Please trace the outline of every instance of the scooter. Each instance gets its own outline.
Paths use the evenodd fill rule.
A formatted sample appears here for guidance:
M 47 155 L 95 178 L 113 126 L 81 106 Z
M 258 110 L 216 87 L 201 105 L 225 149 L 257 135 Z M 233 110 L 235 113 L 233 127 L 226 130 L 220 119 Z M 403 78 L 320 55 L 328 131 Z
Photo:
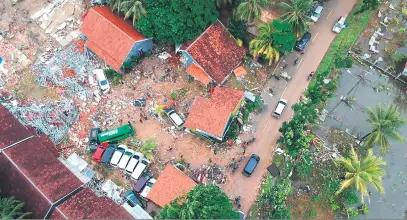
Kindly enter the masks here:
M 285 64 L 280 68 L 283 70 L 288 67 L 288 66 L 287 62 L 286 64 Z
M 308 76 L 308 81 L 312 79 L 314 72 L 311 72 Z
M 295 61 L 294 62 L 295 65 L 297 65 L 299 61 L 299 57 L 296 57 Z

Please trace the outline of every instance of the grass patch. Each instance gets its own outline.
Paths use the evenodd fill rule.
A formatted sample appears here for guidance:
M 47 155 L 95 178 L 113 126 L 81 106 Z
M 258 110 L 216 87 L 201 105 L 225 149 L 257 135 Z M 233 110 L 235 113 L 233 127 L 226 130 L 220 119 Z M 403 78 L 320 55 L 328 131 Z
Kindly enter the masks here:
M 119 73 L 114 70 L 109 68 L 104 70 L 104 75 L 105 73 L 106 78 L 110 80 L 114 86 L 120 85 L 119 84 L 120 80 L 124 79 L 123 78 L 123 75 Z

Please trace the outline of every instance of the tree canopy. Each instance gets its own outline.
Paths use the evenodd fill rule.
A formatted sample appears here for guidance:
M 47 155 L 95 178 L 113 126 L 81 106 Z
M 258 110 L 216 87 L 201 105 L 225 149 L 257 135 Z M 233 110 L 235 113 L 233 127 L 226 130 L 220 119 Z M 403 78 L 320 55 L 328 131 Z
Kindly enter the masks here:
M 272 41 L 273 39 L 273 44 L 279 51 L 280 52 L 291 52 L 296 42 L 296 38 L 294 32 L 293 34 L 292 25 L 287 22 L 282 21 L 278 19 L 274 19 L 272 22 L 274 29 L 273 33 L 271 35 Z
M 171 202 L 170 205 L 166 205 L 161 211 L 159 215 L 159 219 L 235 219 L 239 218 L 239 214 L 233 211 L 233 206 L 228 198 L 224 192 L 216 185 L 211 184 L 209 185 L 198 185 L 192 190 L 184 197 L 180 197 Z
M 136 24 L 136 28 L 143 33 L 144 36 L 165 42 L 178 43 L 182 43 L 185 41 L 194 39 L 199 35 L 210 25 L 216 22 L 219 14 L 216 9 L 215 1 L 199 0 L 145 0 L 143 3 L 148 13 L 139 19 Z
M 27 216 L 31 214 L 30 212 L 25 213 L 22 210 L 23 206 L 24 208 L 24 203 L 17 200 L 13 197 L 9 197 L 11 198 L 0 198 L 0 219 L 22 219 Z

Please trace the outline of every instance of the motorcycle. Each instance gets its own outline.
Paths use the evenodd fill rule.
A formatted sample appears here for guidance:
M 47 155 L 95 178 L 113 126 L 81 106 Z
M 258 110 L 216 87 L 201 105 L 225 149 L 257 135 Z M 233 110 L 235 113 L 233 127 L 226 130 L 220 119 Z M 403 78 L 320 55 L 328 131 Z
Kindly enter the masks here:
M 251 143 L 253 143 L 255 141 L 255 137 L 253 137 L 247 141 L 242 142 L 242 147 L 245 147 Z
M 299 58 L 297 56 L 294 62 L 295 65 L 297 65 L 299 61 Z
M 312 79 L 314 72 L 311 72 L 308 76 L 308 81 L 310 81 Z
M 286 64 L 285 64 L 280 68 L 283 70 L 288 67 L 288 66 L 287 62 Z

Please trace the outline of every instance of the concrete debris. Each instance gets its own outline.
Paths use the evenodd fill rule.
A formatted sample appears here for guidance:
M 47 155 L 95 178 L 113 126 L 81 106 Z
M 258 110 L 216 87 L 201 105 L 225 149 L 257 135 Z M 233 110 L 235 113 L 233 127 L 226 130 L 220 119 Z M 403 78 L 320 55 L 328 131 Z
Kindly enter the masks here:
M 215 164 L 213 165 L 207 165 L 203 164 L 201 168 L 194 170 L 192 170 L 190 177 L 199 183 L 204 184 L 225 184 L 226 182 L 226 177 L 224 168 L 221 167 Z
M 78 97 L 83 100 L 84 100 L 91 95 L 89 87 L 87 86 L 89 77 L 93 69 L 96 69 L 96 64 L 91 61 L 87 56 L 74 49 L 75 47 L 71 46 L 55 52 L 51 51 L 41 54 L 34 65 L 32 67 L 32 72 L 36 75 L 39 85 L 46 87 L 51 86 L 61 87 L 65 90 L 64 94 L 68 97 Z M 74 73 L 72 77 L 64 77 L 67 73 L 73 71 Z
M 18 105 L 14 105 L 12 102 L 8 103 L 3 103 L 8 110 L 24 125 L 30 126 L 35 128 L 39 131 L 49 136 L 49 137 L 55 144 L 59 144 L 64 138 L 68 132 L 71 125 L 77 121 L 79 117 L 79 112 L 78 108 L 74 105 L 72 101 L 64 100 L 56 103 L 48 103 L 40 105 L 22 106 Z

